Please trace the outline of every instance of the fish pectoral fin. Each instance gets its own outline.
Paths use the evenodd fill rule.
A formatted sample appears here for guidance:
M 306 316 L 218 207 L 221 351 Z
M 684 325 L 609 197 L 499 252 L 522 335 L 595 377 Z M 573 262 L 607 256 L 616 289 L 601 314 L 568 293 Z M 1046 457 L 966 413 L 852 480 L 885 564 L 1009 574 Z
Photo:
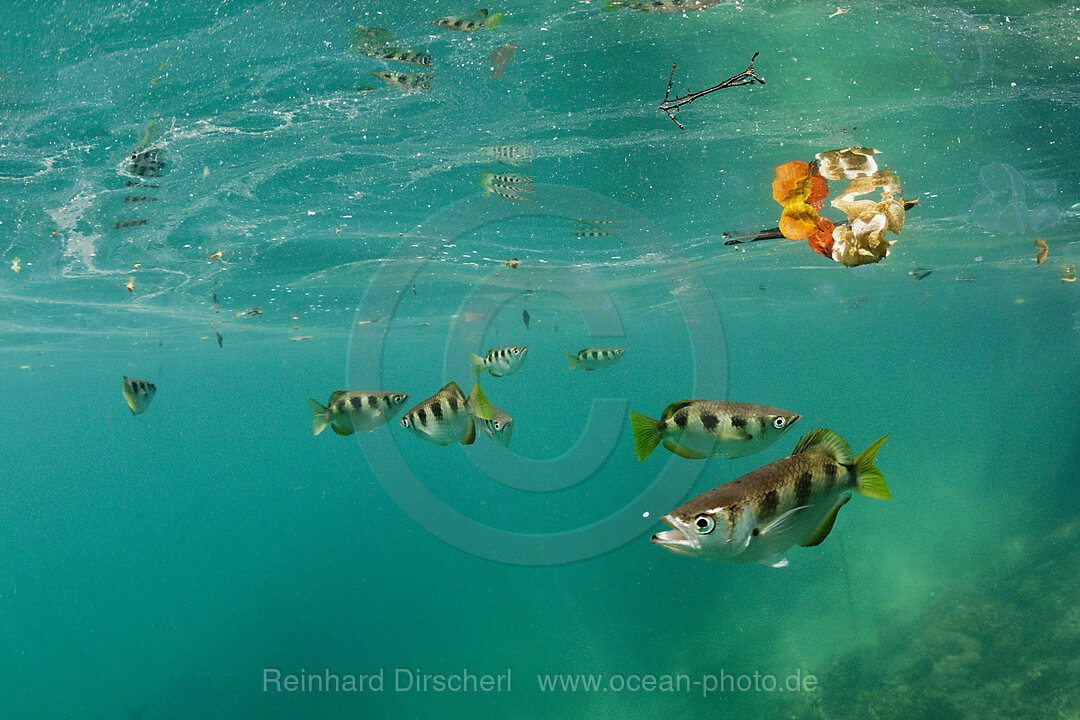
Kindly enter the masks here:
M 662 443 L 669 451 L 681 457 L 688 459 L 705 459 L 706 456 L 697 453 L 671 439 L 667 439 Z
M 762 559 L 757 562 L 775 568 L 780 568 L 787 567 L 789 563 L 788 559 L 781 554 L 776 554 Z
M 463 445 L 470 445 L 474 443 L 476 438 L 476 424 L 471 417 L 469 417 L 467 426 L 463 436 L 459 438 L 459 442 Z
M 819 545 L 829 534 L 833 526 L 838 513 L 839 509 L 851 499 L 851 494 L 845 494 L 842 497 L 818 526 L 801 544 L 804 547 L 810 547 Z
M 810 507 L 805 505 L 796 507 L 782 514 L 759 532 L 759 536 L 767 536 L 770 538 L 776 538 L 793 529 L 799 518 L 800 513 Z
M 348 436 L 353 434 L 354 430 L 350 427 L 344 427 L 337 422 L 332 422 L 331 426 L 335 433 L 341 436 Z
M 744 429 L 735 427 L 732 427 L 718 434 L 721 439 L 729 441 L 746 441 L 750 440 L 754 437 Z

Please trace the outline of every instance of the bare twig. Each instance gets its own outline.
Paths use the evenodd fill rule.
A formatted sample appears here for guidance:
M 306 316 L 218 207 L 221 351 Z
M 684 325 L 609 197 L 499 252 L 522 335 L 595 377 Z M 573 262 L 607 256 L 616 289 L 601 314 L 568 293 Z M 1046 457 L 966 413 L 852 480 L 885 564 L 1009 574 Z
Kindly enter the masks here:
M 758 52 L 752 57 L 750 65 L 747 70 L 717 85 L 695 93 L 688 90 L 687 95 L 673 100 L 668 100 L 673 81 L 673 77 L 676 66 L 674 62 L 664 101 L 658 106 L 681 128 L 685 128 L 675 117 L 671 111 L 688 104 L 705 95 L 723 88 L 740 86 L 757 83 L 764 84 L 764 80 L 753 73 L 753 62 L 760 53 Z

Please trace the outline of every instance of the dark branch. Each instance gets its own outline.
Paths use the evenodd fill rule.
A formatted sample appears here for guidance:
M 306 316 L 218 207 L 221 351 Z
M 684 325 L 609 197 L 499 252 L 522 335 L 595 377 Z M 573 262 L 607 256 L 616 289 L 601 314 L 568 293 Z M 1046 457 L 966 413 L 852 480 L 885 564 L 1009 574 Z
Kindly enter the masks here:
M 753 63 L 760 52 L 755 53 L 747 70 L 717 85 L 695 93 L 688 90 L 686 95 L 672 100 L 668 100 L 673 81 L 673 77 L 676 66 L 674 62 L 664 101 L 659 106 L 681 129 L 685 127 L 675 118 L 671 111 L 688 104 L 701 97 L 717 90 L 729 87 L 735 87 L 757 83 L 764 84 L 764 80 L 753 73 Z
M 784 238 L 784 236 L 778 227 L 773 229 L 764 230 L 757 233 L 734 235 L 728 232 L 723 233 L 724 245 L 736 245 L 755 241 Z M 905 211 L 919 204 L 917 200 L 915 201 L 905 201 L 904 204 Z

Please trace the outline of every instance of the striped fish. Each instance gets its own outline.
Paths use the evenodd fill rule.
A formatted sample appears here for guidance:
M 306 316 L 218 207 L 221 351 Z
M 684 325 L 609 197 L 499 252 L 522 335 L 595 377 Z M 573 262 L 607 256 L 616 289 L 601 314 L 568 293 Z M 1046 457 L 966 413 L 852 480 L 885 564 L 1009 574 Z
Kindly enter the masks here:
M 371 431 L 384 424 L 395 416 L 409 396 L 405 393 L 383 392 L 336 391 L 330 395 L 327 406 L 322 405 L 313 399 L 309 399 L 309 407 L 311 412 L 313 434 L 318 436 L 329 424 L 338 435 L 347 436 L 357 431 Z
M 379 59 L 398 61 L 418 66 L 427 69 L 431 69 L 433 64 L 433 58 L 428 52 L 413 50 L 409 48 L 396 46 L 387 46 L 382 48 L 369 50 L 363 54 Z
M 493 417 L 493 408 L 477 383 L 467 399 L 456 383 L 450 382 L 437 393 L 414 407 L 400 421 L 400 425 L 423 439 L 444 447 L 456 441 L 467 446 L 475 441 L 476 433 L 474 419 L 489 420 Z
M 576 355 L 567 353 L 569 367 L 571 371 L 579 366 L 586 371 L 592 371 L 609 368 L 615 364 L 627 351 L 622 348 L 582 348 Z
M 435 76 L 431 74 L 415 73 L 401 73 L 386 71 L 373 71 L 371 75 L 382 80 L 392 86 L 400 89 L 420 91 L 431 91 L 430 81 Z
M 502 13 L 490 15 L 488 9 L 481 9 L 469 17 L 455 16 L 445 17 L 431 23 L 443 28 L 453 30 L 471 33 L 483 28 L 490 30 L 499 25 L 504 17 Z
M 481 155 L 507 165 L 516 166 L 528 165 L 534 157 L 534 151 L 532 147 L 527 146 L 505 145 L 494 145 L 481 147 Z
M 128 203 L 144 203 L 157 201 L 157 198 L 152 196 L 134 195 L 124 195 L 121 202 Z
M 157 177 L 162 175 L 166 162 L 161 156 L 158 149 L 148 149 L 133 154 L 131 158 L 132 162 L 129 166 L 129 171 L 138 176 L 143 177 Z
M 156 385 L 151 382 L 130 378 L 123 376 L 123 395 L 132 415 L 137 415 L 143 413 L 156 392 Z
M 635 412 L 630 413 L 631 425 L 635 441 L 635 452 L 640 462 L 644 461 L 661 441 L 670 452 L 689 459 L 701 459 L 713 455 L 731 459 L 748 456 L 765 448 L 784 434 L 788 428 L 802 418 L 799 414 L 768 406 L 720 401 L 687 400 L 673 403 L 664 410 L 659 420 L 654 420 Z
M 496 378 L 515 373 L 521 368 L 529 348 L 522 346 L 505 346 L 490 349 L 483 358 L 473 353 L 470 357 L 473 375 L 478 375 L 487 370 Z
M 497 443 L 503 447 L 507 447 L 511 439 L 513 430 L 513 419 L 505 412 L 493 406 L 492 407 L 492 419 L 481 419 L 477 421 L 483 431 Z
M 719 4 L 723 0 L 653 0 L 649 2 L 614 0 L 609 0 L 603 9 L 607 10 L 624 7 L 646 12 L 659 13 L 681 13 L 704 10 Z
M 533 188 L 527 186 L 533 182 L 531 177 L 519 174 L 483 172 L 479 183 L 484 190 L 486 195 L 495 195 L 501 198 L 531 202 L 531 199 L 519 194 L 534 192 Z
M 795 545 L 809 547 L 818 545 L 829 535 L 840 508 L 850 500 L 852 491 L 877 499 L 891 499 L 891 494 L 879 469 L 873 465 L 877 453 L 888 436 L 882 437 L 855 458 L 846 442 L 831 430 L 822 428 L 808 433 L 798 444 L 791 455 L 711 490 L 685 503 L 661 519 L 673 529 L 653 535 L 652 542 L 678 554 L 729 562 L 759 562 L 777 568 L 789 564 L 783 553 Z

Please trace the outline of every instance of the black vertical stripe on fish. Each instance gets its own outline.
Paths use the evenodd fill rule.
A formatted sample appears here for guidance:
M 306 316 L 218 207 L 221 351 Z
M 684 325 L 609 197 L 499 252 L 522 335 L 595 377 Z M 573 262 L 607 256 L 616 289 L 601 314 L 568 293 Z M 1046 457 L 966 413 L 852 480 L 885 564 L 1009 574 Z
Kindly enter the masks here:
M 812 490 L 812 474 L 808 471 L 804 471 L 797 479 L 795 484 L 796 502 L 797 506 L 801 506 L 806 505 L 810 497 Z
M 417 411 L 417 417 L 421 425 L 426 425 L 426 413 L 424 408 L 419 408 Z
M 448 397 L 448 402 L 451 412 L 456 413 L 458 409 L 458 402 L 457 398 L 452 395 Z
M 443 418 L 443 411 L 442 406 L 440 401 L 437 401 L 431 404 L 430 408 L 433 418 L 437 421 L 441 421 Z
M 776 490 L 769 490 L 762 498 L 760 513 L 761 517 L 769 517 L 776 512 L 779 502 L 779 496 Z
M 363 398 L 359 396 L 354 396 L 349 398 L 349 402 L 354 410 L 360 410 L 363 405 Z
M 733 415 L 731 418 L 731 423 L 733 427 L 738 428 L 745 428 L 747 424 L 747 419 L 743 417 Z
M 824 470 L 826 478 L 826 487 L 830 489 L 834 487 L 836 482 L 836 477 L 838 469 L 837 464 L 830 462 L 825 464 Z
M 685 411 L 681 411 L 676 413 L 673 417 L 674 421 L 679 428 L 686 428 L 688 420 L 688 415 Z
M 719 424 L 719 420 L 717 416 L 711 413 L 706 412 L 701 414 L 702 423 L 706 430 L 711 431 L 715 429 Z
M 369 395 L 367 398 L 369 407 L 373 408 L 377 406 L 378 398 L 373 395 Z

